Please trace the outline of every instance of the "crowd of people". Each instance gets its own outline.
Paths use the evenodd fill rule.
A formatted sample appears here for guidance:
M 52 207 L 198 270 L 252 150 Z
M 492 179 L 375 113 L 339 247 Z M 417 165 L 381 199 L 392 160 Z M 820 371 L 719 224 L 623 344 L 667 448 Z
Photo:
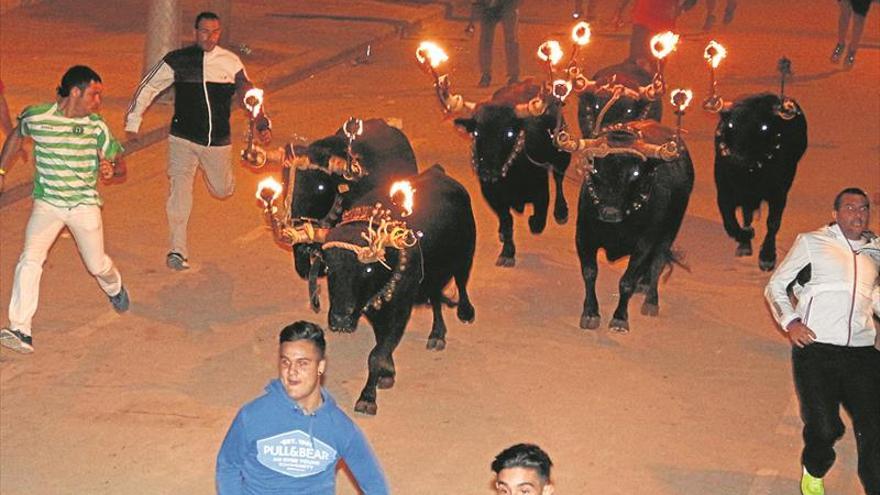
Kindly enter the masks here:
M 799 236 L 770 279 L 764 292 L 773 316 L 792 343 L 792 366 L 804 423 L 801 491 L 807 495 L 824 494 L 824 477 L 835 461 L 834 444 L 843 434 L 840 405 L 852 415 L 858 453 L 858 473 L 867 495 L 880 495 L 880 356 L 873 316 L 880 315 L 880 239 L 868 230 L 870 207 L 868 195 L 859 188 L 846 188 L 834 197 L 831 224 Z M 0 157 L 0 188 L 26 137 L 33 141 L 34 202 L 12 286 L 8 327 L 0 329 L 0 345 L 25 354 L 34 350 L 31 322 L 38 306 L 40 277 L 50 248 L 63 228 L 70 230 L 86 267 L 117 312 L 127 311 L 131 302 L 120 272 L 105 251 L 98 180 L 111 181 L 126 174 L 122 147 L 99 114 L 104 84 L 98 72 L 78 64 L 63 73 L 54 101 L 27 106 L 12 125 L 0 81 L 0 128 L 6 137 Z M 285 327 L 279 335 L 278 376 L 266 385 L 266 393 L 238 410 L 216 459 L 216 488 L 220 494 L 262 493 L 286 490 L 292 493 L 334 493 L 336 464 L 343 460 L 366 495 L 391 492 L 380 463 L 359 427 L 339 408 L 321 380 L 329 362 L 322 328 L 312 322 L 300 321 Z M 229 121 L 231 109 L 251 83 L 239 57 L 217 45 L 222 27 L 217 15 L 206 11 L 195 17 L 195 45 L 170 52 L 149 71 L 134 94 L 125 121 L 125 130 L 136 136 L 145 111 L 156 96 L 173 84 L 177 95 L 169 140 L 168 167 L 170 190 L 167 206 L 170 245 L 165 264 L 174 271 L 189 268 L 186 235 L 196 168 L 202 168 L 211 194 L 226 198 L 234 192 Z M 550 457 L 539 446 L 516 444 L 500 452 L 491 464 L 498 495 L 553 494 Z M 495 26 L 500 22 L 504 28 L 508 83 L 518 80 L 517 0 L 479 0 L 481 87 L 491 84 L 491 55 Z M 680 9 L 692 8 L 696 1 L 635 0 L 631 58 L 642 58 L 651 33 L 672 27 Z M 840 37 L 831 58 L 838 63 L 846 47 L 845 36 L 852 19 L 852 33 L 844 64 L 852 67 L 869 2 L 840 0 Z M 706 2 L 706 30 L 715 23 L 714 0 Z M 271 138 L 270 123 L 263 114 L 259 127 L 263 140 Z M 723 21 L 732 21 L 737 2 L 727 0 Z M 576 2 L 575 14 L 584 16 L 582 2 Z M 590 0 L 586 18 L 595 15 Z

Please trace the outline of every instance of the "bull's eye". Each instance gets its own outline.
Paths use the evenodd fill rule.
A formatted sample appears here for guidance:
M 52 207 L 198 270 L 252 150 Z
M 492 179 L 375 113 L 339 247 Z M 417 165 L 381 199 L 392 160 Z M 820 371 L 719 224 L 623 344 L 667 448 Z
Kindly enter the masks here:
M 733 122 L 729 122 L 728 124 L 728 128 L 732 129 L 734 126 Z
M 365 268 L 365 272 L 369 274 L 370 273 L 372 273 L 373 269 L 372 267 L 368 266 Z
M 762 124 L 761 126 L 761 130 L 763 131 L 767 131 L 768 129 L 768 128 L 767 124 Z
M 479 132 L 476 130 L 474 130 L 472 134 L 473 134 L 474 138 L 475 137 L 479 136 Z
M 595 106 L 595 107 L 597 110 L 600 109 L 600 106 L 597 102 Z
M 318 186 L 318 190 L 321 191 L 322 191 L 326 188 L 325 187 L 323 184 L 319 184 Z
M 512 129 L 508 129 L 506 133 L 507 138 L 513 138 L 515 134 L 513 130 Z
M 631 114 L 632 113 L 632 109 L 627 109 L 626 112 L 627 114 Z
M 637 170 L 635 170 L 632 175 L 635 177 L 638 177 L 640 174 L 641 173 Z

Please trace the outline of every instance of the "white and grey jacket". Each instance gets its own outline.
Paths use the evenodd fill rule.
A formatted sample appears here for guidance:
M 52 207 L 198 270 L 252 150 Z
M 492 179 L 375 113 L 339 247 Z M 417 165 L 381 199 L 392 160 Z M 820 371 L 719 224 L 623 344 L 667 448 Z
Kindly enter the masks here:
M 880 275 L 880 238 L 869 234 L 864 237 L 867 243 L 858 248 L 846 239 L 838 225 L 834 224 L 798 236 L 791 249 L 771 277 L 765 289 L 765 297 L 770 305 L 773 317 L 784 330 L 790 322 L 798 318 L 816 334 L 816 342 L 851 347 L 874 346 L 876 332 L 872 319 L 872 313 L 880 316 L 880 287 L 877 280 Z M 801 269 L 807 266 L 811 266 L 811 277 L 798 295 L 797 307 L 793 306 L 786 291 L 787 286 L 793 281 Z

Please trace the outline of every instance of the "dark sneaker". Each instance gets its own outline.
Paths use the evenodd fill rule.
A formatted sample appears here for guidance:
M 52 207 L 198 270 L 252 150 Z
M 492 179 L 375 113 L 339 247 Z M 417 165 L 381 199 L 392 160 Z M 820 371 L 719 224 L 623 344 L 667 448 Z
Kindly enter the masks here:
M 20 353 L 28 354 L 33 352 L 32 337 L 23 333 L 20 331 L 7 328 L 0 329 L 0 345 Z
M 831 55 L 830 59 L 832 63 L 837 63 L 839 62 L 845 48 L 845 43 L 837 43 Z
M 113 296 L 109 296 L 109 299 L 114 309 L 118 313 L 122 313 L 128 311 L 130 304 L 130 300 L 129 295 L 125 287 L 122 285 L 120 292 Z
M 491 83 L 491 75 L 489 74 L 482 74 L 481 78 L 478 84 L 479 87 L 488 87 Z
M 171 251 L 173 252 L 169 252 L 166 258 L 166 263 L 167 267 L 176 271 L 181 271 L 189 269 L 190 265 L 185 257 L 179 253 Z
M 856 51 L 851 49 L 849 50 L 848 50 L 846 58 L 844 59 L 843 68 L 846 69 L 850 69 L 853 67 L 855 60 Z

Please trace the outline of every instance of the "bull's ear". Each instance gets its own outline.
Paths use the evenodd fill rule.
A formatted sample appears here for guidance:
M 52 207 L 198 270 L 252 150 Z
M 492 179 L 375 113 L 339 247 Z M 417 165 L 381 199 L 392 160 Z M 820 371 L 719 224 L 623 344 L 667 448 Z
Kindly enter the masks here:
M 471 118 L 455 118 L 454 121 L 455 126 L 461 130 L 466 132 L 472 134 L 476 128 L 476 123 L 475 119 Z

